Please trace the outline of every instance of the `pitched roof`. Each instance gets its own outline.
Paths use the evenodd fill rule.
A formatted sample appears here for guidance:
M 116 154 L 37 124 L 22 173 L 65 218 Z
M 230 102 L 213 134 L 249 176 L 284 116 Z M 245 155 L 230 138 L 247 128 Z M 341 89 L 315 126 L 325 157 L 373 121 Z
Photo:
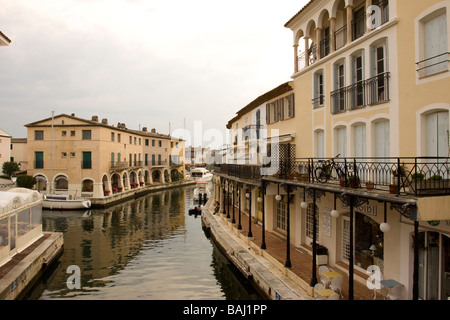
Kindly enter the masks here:
M 4 33 L 0 31 L 0 37 L 4 39 L 8 44 L 12 42 L 11 41 Z
M 237 114 L 234 118 L 229 121 L 226 127 L 229 129 L 231 128 L 231 124 L 237 120 L 243 115 L 258 107 L 266 102 L 283 94 L 293 90 L 293 88 L 291 85 L 292 82 L 287 82 L 271 90 L 260 96 L 254 100 L 246 106 L 237 112 Z
M 65 117 L 69 118 L 86 123 L 87 125 L 94 126 L 99 126 L 130 133 L 137 134 L 143 136 L 152 137 L 156 137 L 164 139 L 171 139 L 172 136 L 163 134 L 144 131 L 135 130 L 126 128 L 125 126 L 122 128 L 96 121 L 90 120 L 85 119 L 74 116 L 75 115 L 59 114 L 61 115 L 54 116 L 53 119 L 56 119 L 61 117 Z M 48 121 L 52 119 L 52 116 L 32 123 L 26 124 L 25 127 L 49 126 L 50 125 L 40 125 L 40 123 Z M 54 125 L 57 126 L 62 126 L 60 125 Z M 69 126 L 71 125 L 66 125 Z
M 284 26 L 287 28 L 288 28 L 290 23 L 294 20 L 309 7 L 312 3 L 316 1 L 317 0 L 311 0 L 296 14 L 287 22 L 286 22 Z

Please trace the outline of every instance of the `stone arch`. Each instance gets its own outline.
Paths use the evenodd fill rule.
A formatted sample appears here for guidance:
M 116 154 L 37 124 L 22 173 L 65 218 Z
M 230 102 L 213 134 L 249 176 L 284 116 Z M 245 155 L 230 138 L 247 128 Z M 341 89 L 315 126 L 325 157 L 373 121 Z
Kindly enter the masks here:
M 42 173 L 38 173 L 33 176 L 36 178 L 37 182 L 34 187 L 35 190 L 40 191 L 46 191 L 47 189 L 47 187 L 48 179 L 46 175 Z
M 68 191 L 69 180 L 67 175 L 63 173 L 60 173 L 54 176 L 53 182 L 55 190 L 55 191 L 66 192 Z
M 162 182 L 161 177 L 161 171 L 157 169 L 152 171 L 152 179 L 153 183 L 160 183 Z
M 90 178 L 85 178 L 84 180 L 83 178 L 81 185 L 82 183 L 82 192 L 93 192 L 94 190 L 94 180 Z

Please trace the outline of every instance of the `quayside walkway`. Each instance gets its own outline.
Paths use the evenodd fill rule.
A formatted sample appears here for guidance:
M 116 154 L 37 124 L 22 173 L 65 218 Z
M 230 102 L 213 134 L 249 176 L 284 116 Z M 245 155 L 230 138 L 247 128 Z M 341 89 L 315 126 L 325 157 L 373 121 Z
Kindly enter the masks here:
M 209 212 L 223 229 L 236 240 L 250 253 L 256 258 L 264 258 L 275 267 L 282 274 L 291 280 L 289 287 L 293 283 L 298 286 L 298 290 L 304 293 L 303 297 L 307 299 L 314 299 L 313 289 L 310 285 L 312 276 L 312 255 L 302 248 L 297 248 L 293 245 L 290 246 L 290 259 L 292 267 L 288 268 L 284 267 L 286 258 L 286 240 L 275 234 L 266 230 L 265 235 L 266 250 L 260 249 L 262 242 L 262 225 L 252 222 L 251 229 L 252 233 L 252 237 L 248 239 L 249 225 L 248 213 L 242 212 L 241 217 L 241 230 L 237 230 L 238 222 L 238 207 L 235 208 L 235 217 L 236 223 L 233 224 L 231 218 L 227 218 L 227 214 L 219 213 L 213 215 L 213 208 L 208 202 L 207 207 Z M 364 284 L 359 282 L 354 279 L 354 300 L 374 300 L 374 291 L 370 289 Z M 349 282 L 349 278 L 345 271 L 345 267 L 341 268 L 337 268 L 329 267 L 330 269 L 338 272 L 343 275 L 342 294 L 341 300 L 348 300 Z M 355 270 L 355 279 L 357 275 L 363 279 L 367 279 L 369 276 Z M 376 300 L 384 300 L 385 298 L 378 289 L 376 295 Z M 320 278 L 317 265 L 317 280 L 320 284 Z

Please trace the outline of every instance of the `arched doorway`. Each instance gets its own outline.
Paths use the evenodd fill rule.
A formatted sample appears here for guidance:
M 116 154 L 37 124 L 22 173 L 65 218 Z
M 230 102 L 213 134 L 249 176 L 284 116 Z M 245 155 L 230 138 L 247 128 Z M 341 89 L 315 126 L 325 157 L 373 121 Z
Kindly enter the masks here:
M 55 191 L 58 192 L 67 192 L 68 190 L 68 179 L 66 176 L 62 175 L 57 175 L 59 176 L 56 176 L 54 181 L 55 187 Z
M 152 177 L 153 183 L 160 183 L 161 181 L 161 172 L 158 170 L 154 170 L 152 173 Z
M 34 187 L 35 189 L 36 190 L 40 192 L 42 191 L 46 191 L 47 187 L 47 178 L 45 176 L 41 175 L 36 175 L 35 177 L 37 181 L 37 182 Z

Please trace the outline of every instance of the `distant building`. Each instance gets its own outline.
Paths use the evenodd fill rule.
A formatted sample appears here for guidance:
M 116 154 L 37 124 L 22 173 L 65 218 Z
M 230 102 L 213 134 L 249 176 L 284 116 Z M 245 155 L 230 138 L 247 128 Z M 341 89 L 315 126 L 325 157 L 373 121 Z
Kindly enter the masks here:
M 11 160 L 11 136 L 7 133 L 4 131 L 0 129 L 0 169 L 3 165 L 3 163 L 8 162 Z
M 168 135 L 160 134 L 153 128 L 149 133 L 145 127 L 140 131 L 127 128 L 124 123 L 118 123 L 117 126 L 109 125 L 107 118 L 99 122 L 97 115 L 90 120 L 83 119 L 73 115 L 61 114 L 54 117 L 41 120 L 25 125 L 27 129 L 27 148 L 28 174 L 38 178 L 37 190 L 51 193 L 68 193 L 74 195 L 82 195 L 88 197 L 100 197 L 152 184 L 170 182 L 173 171 L 185 174 L 184 162 L 175 164 L 170 162 L 171 142 L 173 138 Z M 184 146 L 184 141 L 178 141 L 180 149 Z
M 26 155 L 27 150 L 26 145 L 27 147 L 27 139 L 25 138 L 11 138 L 11 152 L 10 161 L 18 163 L 20 167 L 20 170 L 23 171 L 27 170 L 27 153 Z

